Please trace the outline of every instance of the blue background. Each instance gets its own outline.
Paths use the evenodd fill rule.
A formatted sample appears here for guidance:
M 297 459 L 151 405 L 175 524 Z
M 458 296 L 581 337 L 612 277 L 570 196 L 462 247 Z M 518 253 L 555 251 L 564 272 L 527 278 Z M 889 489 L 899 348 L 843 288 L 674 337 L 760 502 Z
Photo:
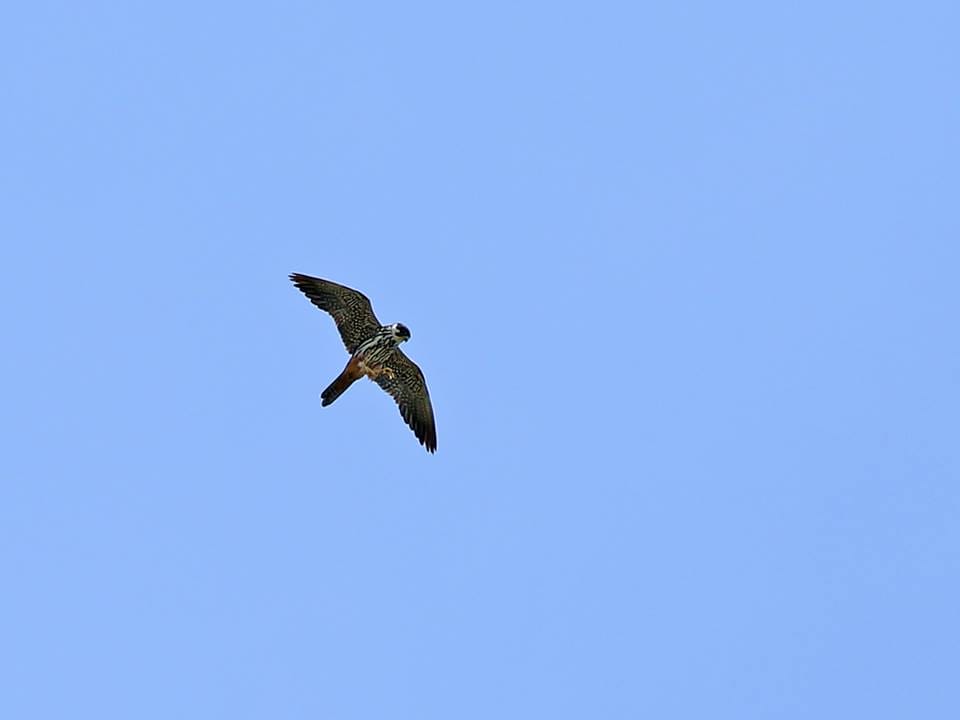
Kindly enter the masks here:
M 956 2 L 657 3 L 38 2 L 9 4 L 0 14 L 3 379 L 0 521 L 0 715 L 7 718 L 960 718 L 960 504 L 958 288 L 960 168 Z M 366 380 L 323 410 L 317 396 L 347 361 L 333 324 L 286 280 L 292 270 L 327 277 L 367 292 L 381 320 L 411 327 L 407 352 L 425 370 L 438 418 L 439 453 L 424 453 L 386 395 Z

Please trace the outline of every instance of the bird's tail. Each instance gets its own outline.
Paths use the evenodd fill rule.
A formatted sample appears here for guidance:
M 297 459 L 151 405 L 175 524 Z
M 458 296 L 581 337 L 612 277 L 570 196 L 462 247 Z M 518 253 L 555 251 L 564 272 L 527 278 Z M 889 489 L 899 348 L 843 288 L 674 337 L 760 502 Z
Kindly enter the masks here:
M 362 375 L 353 372 L 349 364 L 341 373 L 321 394 L 321 405 L 325 407 L 331 404 L 357 380 Z

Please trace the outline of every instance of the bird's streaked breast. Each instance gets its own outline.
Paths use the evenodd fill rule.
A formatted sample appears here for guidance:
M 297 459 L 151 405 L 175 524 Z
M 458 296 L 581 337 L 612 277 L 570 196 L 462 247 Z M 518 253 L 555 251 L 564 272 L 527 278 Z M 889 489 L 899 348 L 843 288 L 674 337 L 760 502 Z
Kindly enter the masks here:
M 398 343 L 389 328 L 381 328 L 374 336 L 362 342 L 355 352 L 355 356 L 363 361 L 366 365 L 375 367 L 385 362 L 397 347 Z

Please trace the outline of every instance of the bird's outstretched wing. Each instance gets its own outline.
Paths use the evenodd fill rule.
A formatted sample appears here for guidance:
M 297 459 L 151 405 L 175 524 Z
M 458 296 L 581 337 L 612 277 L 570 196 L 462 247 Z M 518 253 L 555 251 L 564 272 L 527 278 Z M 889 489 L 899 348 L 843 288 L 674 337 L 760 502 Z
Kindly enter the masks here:
M 309 299 L 313 304 L 333 317 L 347 351 L 352 354 L 363 341 L 373 336 L 381 326 L 375 315 L 370 301 L 363 293 L 330 281 L 298 273 L 294 273 L 289 276 L 292 281 Z
M 413 431 L 419 441 L 431 453 L 435 452 L 437 445 L 435 421 L 432 407 L 424 377 L 419 367 L 412 362 L 398 347 L 384 364 L 384 370 L 376 377 L 375 382 L 395 399 L 404 420 Z

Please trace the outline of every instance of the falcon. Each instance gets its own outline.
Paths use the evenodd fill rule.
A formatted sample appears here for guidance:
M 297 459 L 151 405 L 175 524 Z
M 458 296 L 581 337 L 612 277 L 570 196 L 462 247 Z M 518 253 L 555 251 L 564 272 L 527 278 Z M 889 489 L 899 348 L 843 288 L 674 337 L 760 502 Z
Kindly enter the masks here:
M 369 299 L 361 292 L 330 281 L 294 272 L 290 278 L 297 288 L 316 306 L 332 316 L 350 357 L 343 371 L 321 394 L 322 406 L 330 405 L 357 380 L 364 376 L 368 377 L 394 398 L 404 420 L 429 453 L 435 452 L 437 444 L 434 415 L 423 373 L 398 347 L 411 338 L 409 328 L 400 323 L 381 325 L 374 313 Z

